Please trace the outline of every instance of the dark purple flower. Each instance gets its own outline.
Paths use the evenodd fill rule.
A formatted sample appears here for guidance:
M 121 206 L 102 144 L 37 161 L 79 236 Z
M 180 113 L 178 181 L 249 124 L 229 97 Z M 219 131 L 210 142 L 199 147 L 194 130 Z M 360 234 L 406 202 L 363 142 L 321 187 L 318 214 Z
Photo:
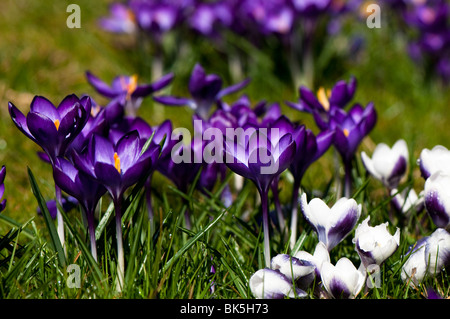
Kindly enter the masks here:
M 237 84 L 224 88 L 222 88 L 222 79 L 217 74 L 206 74 L 204 69 L 200 64 L 196 64 L 191 74 L 188 87 L 191 97 L 189 98 L 183 98 L 171 96 L 164 96 L 152 97 L 158 102 L 166 105 L 177 106 L 187 106 L 194 110 L 196 114 L 205 119 L 208 117 L 211 107 L 216 103 L 224 96 L 235 92 L 241 89 L 248 84 L 250 80 L 247 79 Z
M 210 37 L 218 37 L 220 28 L 231 26 L 233 19 L 233 13 L 230 6 L 226 3 L 220 2 L 213 2 L 209 3 L 201 3 L 194 8 L 194 12 L 189 16 L 188 21 L 191 28 L 196 31 L 203 35 Z
M 353 157 L 359 145 L 364 137 L 366 137 L 376 124 L 377 116 L 373 103 L 369 103 L 364 109 L 360 104 L 356 104 L 347 112 L 340 109 L 335 110 L 334 114 L 331 114 L 330 124 L 329 128 L 335 130 L 335 134 L 334 145 L 343 158 L 344 162 L 349 162 Z
M 266 128 L 257 129 L 250 127 L 239 128 L 234 131 L 234 136 L 227 134 L 224 142 L 225 158 L 226 165 L 235 173 L 253 181 L 260 193 L 263 217 L 264 245 L 264 253 L 266 266 L 270 266 L 270 251 L 268 209 L 268 194 L 269 188 L 273 180 L 291 165 L 295 154 L 296 146 L 291 134 L 287 133 L 282 135 L 279 129 L 273 127 L 268 133 Z
M 163 34 L 173 29 L 178 24 L 179 24 L 182 18 L 182 8 L 174 3 L 167 1 L 149 1 L 135 0 L 130 2 L 130 7 L 135 16 L 136 22 L 140 28 L 156 41 L 160 43 Z
M 357 85 L 356 78 L 352 77 L 347 83 L 343 80 L 337 81 L 331 90 L 327 92 L 323 87 L 318 90 L 317 96 L 310 90 L 304 86 L 299 87 L 299 93 L 300 97 L 298 103 L 286 102 L 287 105 L 299 111 L 313 114 L 317 125 L 322 130 L 328 130 L 330 113 L 336 108 L 343 109 L 352 99 L 356 91 Z
M 48 156 L 50 161 L 54 162 L 57 156 L 64 156 L 66 151 L 70 144 L 82 130 L 88 120 L 91 110 L 91 100 L 87 96 L 80 99 L 74 93 L 64 98 L 57 108 L 50 101 L 43 97 L 39 96 L 35 96 L 30 105 L 30 111 L 25 117 L 10 101 L 8 104 L 9 108 L 9 112 L 14 123 L 19 129 L 23 133 L 41 147 Z
M 67 197 L 62 197 L 62 205 L 61 205 L 65 212 L 68 212 L 77 206 L 79 203 L 76 198 L 72 197 L 73 196 L 69 196 Z M 51 200 L 47 201 L 46 204 L 48 211 L 52 219 L 56 219 L 57 217 L 57 213 L 58 209 L 55 198 Z M 43 214 L 39 206 L 37 209 L 37 214 Z
M 115 201 L 119 200 L 127 189 L 148 173 L 156 163 L 160 150 L 159 145 L 151 144 L 147 150 L 142 154 L 143 143 L 137 131 L 132 131 L 123 136 L 115 143 L 106 138 L 96 134 L 93 135 L 85 151 L 74 156 L 76 166 L 89 176 L 105 186 Z
M 127 76 L 118 76 L 113 79 L 110 86 L 87 70 L 86 75 L 88 81 L 97 92 L 115 102 L 114 106 L 120 106 L 121 104 L 125 104 L 125 109 L 130 115 L 134 116 L 141 103 L 143 98 L 169 85 L 173 79 L 173 74 L 171 73 L 165 75 L 153 83 L 147 84 L 138 84 L 138 79 L 137 75 Z

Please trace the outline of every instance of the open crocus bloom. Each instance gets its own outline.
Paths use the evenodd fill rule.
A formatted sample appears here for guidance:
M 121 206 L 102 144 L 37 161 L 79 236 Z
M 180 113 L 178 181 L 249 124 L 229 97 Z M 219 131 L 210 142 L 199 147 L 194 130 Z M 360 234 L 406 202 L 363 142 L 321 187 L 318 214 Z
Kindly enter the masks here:
M 418 162 L 422 176 L 426 179 L 432 175 L 435 172 L 439 170 L 445 172 L 450 173 L 450 166 L 447 164 L 450 163 L 450 151 L 445 147 L 441 145 L 437 145 L 430 150 L 428 149 L 422 149 Z
M 437 171 L 430 176 L 426 181 L 424 187 L 424 191 L 425 207 L 436 226 L 441 228 L 445 228 L 450 225 L 450 175 L 446 174 L 441 171 Z
M 348 258 L 344 257 L 339 259 L 335 266 L 329 262 L 324 262 L 322 266 L 321 275 L 323 284 L 326 290 L 333 298 L 352 299 L 360 292 L 365 282 L 365 272 L 358 270 Z
M 158 102 L 166 105 L 177 106 L 187 106 L 194 110 L 196 114 L 197 114 L 204 119 L 208 118 L 210 110 L 214 103 L 218 102 L 222 97 L 240 90 L 248 84 L 250 80 L 248 79 L 231 86 L 222 89 L 222 80 L 217 74 L 207 74 L 200 64 L 196 64 L 192 72 L 189 82 L 188 88 L 191 95 L 191 98 L 186 98 L 171 96 L 159 96 L 153 98 Z
M 64 156 L 66 151 L 70 144 L 81 131 L 85 125 L 89 117 L 91 110 L 91 98 L 86 96 L 80 99 L 73 94 L 65 97 L 57 107 L 44 97 L 40 96 L 35 96 L 32 101 L 30 107 L 30 112 L 25 116 L 22 112 L 9 101 L 9 112 L 14 124 L 18 127 L 20 131 L 37 144 L 42 147 L 52 164 L 58 156 Z
M 369 225 L 370 215 L 356 228 L 355 236 L 353 240 L 355 244 L 358 253 L 365 268 L 373 264 L 380 265 L 396 251 L 400 242 L 400 231 L 397 227 L 396 233 L 392 236 L 387 229 L 388 224 L 387 222 L 373 227 Z
M 89 176 L 105 186 L 115 201 L 122 196 L 126 189 L 134 184 L 146 174 L 150 174 L 151 169 L 154 169 L 160 150 L 160 146 L 152 143 L 142 155 L 143 144 L 137 131 L 133 131 L 126 134 L 115 144 L 111 141 L 95 133 L 92 137 L 84 153 L 74 155 L 75 165 Z
M 366 169 L 371 175 L 382 182 L 387 188 L 391 189 L 397 187 L 400 181 L 405 174 L 407 169 L 409 154 L 406 142 L 403 140 L 398 140 L 390 149 L 388 145 L 382 143 L 378 144 L 375 149 L 371 158 L 363 151 L 361 154 L 361 158 Z
M 295 298 L 296 297 L 304 297 L 308 294 L 299 288 L 294 288 L 292 281 L 290 280 L 278 270 L 274 270 L 269 268 L 259 269 L 255 274 L 254 273 L 251 277 L 249 281 L 250 288 L 255 298 L 260 299 L 281 299 L 285 297 Z
M 352 230 L 356 224 L 361 214 L 361 204 L 357 204 L 355 199 L 341 198 L 330 208 L 319 198 L 312 199 L 308 205 L 306 193 L 304 193 L 301 198 L 301 209 L 303 214 L 306 219 L 312 226 L 318 235 L 319 241 L 323 242 L 329 251 L 342 241 Z
M 417 285 L 422 282 L 426 275 L 437 275 L 445 267 L 450 265 L 450 233 L 441 228 L 439 228 L 430 235 L 419 240 L 407 253 L 408 258 L 402 268 L 401 277 L 403 281 L 408 281 L 410 285 Z

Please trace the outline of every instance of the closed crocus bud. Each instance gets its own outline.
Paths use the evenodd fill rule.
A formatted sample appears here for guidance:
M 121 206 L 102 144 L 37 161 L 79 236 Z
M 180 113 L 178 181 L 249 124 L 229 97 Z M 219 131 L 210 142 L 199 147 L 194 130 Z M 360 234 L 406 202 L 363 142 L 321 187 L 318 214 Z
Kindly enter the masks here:
M 426 180 L 424 188 L 425 207 L 436 226 L 442 228 L 447 228 L 450 224 L 450 176 L 445 173 L 439 171 L 434 173 Z
M 406 213 L 412 210 L 419 212 L 424 208 L 424 202 L 423 191 L 417 194 L 414 189 L 405 189 L 400 192 L 395 188 L 391 190 L 391 196 L 393 196 L 392 201 L 393 206 L 398 212 Z
M 342 241 L 352 230 L 356 224 L 361 214 L 361 205 L 356 203 L 355 199 L 341 198 L 330 208 L 319 198 L 312 199 L 308 205 L 306 193 L 304 193 L 301 198 L 301 209 L 303 214 L 306 219 L 312 226 L 318 235 L 319 241 L 323 242 L 329 251 Z
M 255 298 L 260 299 L 281 299 L 287 296 L 291 298 L 300 297 L 304 297 L 308 294 L 302 290 L 298 288 L 294 288 L 292 282 L 284 275 L 278 270 L 268 269 L 270 268 L 259 269 L 255 274 L 254 273 L 251 277 L 249 281 L 250 289 Z
M 420 239 L 407 253 L 408 258 L 402 268 L 401 277 L 403 281 L 407 281 L 412 286 L 417 285 L 422 282 L 426 275 L 430 275 L 433 276 L 439 273 L 445 267 L 450 266 L 450 233 L 440 227 L 431 235 Z
M 362 288 L 365 282 L 365 272 L 358 270 L 348 258 L 344 257 L 339 259 L 335 266 L 329 262 L 324 262 L 322 266 L 321 277 L 324 286 L 326 290 L 333 298 L 340 299 L 352 299 L 356 297 Z
M 373 177 L 381 181 L 387 188 L 391 189 L 397 187 L 400 181 L 406 173 L 409 154 L 406 142 L 403 140 L 398 140 L 391 148 L 387 145 L 383 143 L 378 144 L 375 149 L 371 159 L 365 152 L 361 152 L 361 158 L 366 169 Z
M 309 261 L 300 259 L 295 257 L 293 257 L 287 254 L 279 254 L 271 259 L 271 269 L 278 270 L 290 280 L 291 282 L 314 273 L 315 266 Z
M 354 242 L 356 246 L 356 250 L 361 259 L 361 260 L 365 268 L 373 264 L 380 265 L 396 251 L 400 242 L 400 231 L 397 227 L 395 234 L 391 235 L 387 229 L 388 223 L 381 224 L 373 227 L 369 225 L 370 215 L 356 228 Z
M 421 172 L 422 177 L 426 179 L 434 173 L 439 170 L 441 171 L 450 173 L 450 165 L 449 167 L 450 159 L 450 151 L 445 147 L 441 145 L 437 145 L 430 150 L 428 149 L 423 149 L 418 160 L 418 164 Z

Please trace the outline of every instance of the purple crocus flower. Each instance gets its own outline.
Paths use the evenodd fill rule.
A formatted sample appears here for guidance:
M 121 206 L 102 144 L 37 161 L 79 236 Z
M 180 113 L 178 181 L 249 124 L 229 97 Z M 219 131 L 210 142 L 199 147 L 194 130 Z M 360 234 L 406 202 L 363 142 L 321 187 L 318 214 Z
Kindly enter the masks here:
M 173 74 L 171 73 L 165 75 L 153 83 L 147 84 L 138 84 L 138 75 L 126 76 L 123 75 L 115 77 L 110 86 L 87 70 L 86 75 L 88 81 L 98 93 L 114 101 L 118 101 L 125 100 L 125 110 L 130 116 L 135 116 L 138 108 L 140 107 L 143 98 L 169 85 L 173 79 Z
M 58 158 L 53 166 L 53 175 L 55 182 L 63 191 L 77 199 L 88 222 L 88 227 L 90 238 L 92 256 L 97 260 L 97 253 L 95 235 L 95 224 L 94 220 L 95 210 L 99 200 L 106 192 L 104 186 L 92 179 L 85 173 L 79 170 L 70 162 L 64 158 Z
M 215 2 L 209 3 L 201 3 L 195 6 L 194 11 L 188 18 L 188 22 L 191 28 L 196 31 L 205 36 L 209 37 L 214 38 L 219 36 L 219 30 L 224 27 L 231 26 L 233 19 L 233 13 L 230 6 L 225 2 Z
M 131 9 L 127 6 L 123 4 L 119 3 L 114 3 L 110 5 L 110 17 L 105 17 L 100 19 L 99 24 L 104 30 L 115 33 L 126 33 L 131 34 L 136 32 L 137 28 L 134 14 Z
M 49 161 L 54 164 L 58 156 L 64 157 L 70 145 L 82 130 L 87 122 L 91 111 L 91 101 L 90 97 L 86 96 L 80 99 L 74 94 L 65 97 L 56 108 L 47 98 L 40 96 L 35 96 L 32 101 L 30 107 L 30 111 L 26 116 L 16 107 L 10 102 L 8 104 L 10 115 L 14 123 L 19 129 L 23 133 L 42 148 L 46 154 Z M 64 228 L 62 215 L 58 212 L 57 214 L 59 238 L 63 247 L 65 241 Z M 61 191 L 56 184 L 55 189 L 56 200 L 61 204 Z
M 271 127 L 280 129 L 281 134 L 290 133 L 296 145 L 296 149 L 293 161 L 289 168 L 294 177 L 292 201 L 291 224 L 290 230 L 291 232 L 291 240 L 290 238 L 291 248 L 295 244 L 297 233 L 298 209 L 298 201 L 299 191 L 302 179 L 308 167 L 325 153 L 332 144 L 334 135 L 334 131 L 324 131 L 315 136 L 314 133 L 303 125 L 299 125 L 295 126 L 287 117 L 281 115 L 271 126 Z
M 250 80 L 248 79 L 231 86 L 222 89 L 222 79 L 217 74 L 206 74 L 204 69 L 200 64 L 196 64 L 191 74 L 188 87 L 191 97 L 192 98 L 183 98 L 171 96 L 162 96 L 152 97 L 158 102 L 166 105 L 177 106 L 187 106 L 194 110 L 196 114 L 197 114 L 205 120 L 209 115 L 210 110 L 214 103 L 216 103 L 224 96 L 240 90 L 248 84 Z
M 299 111 L 313 114 L 315 120 L 317 125 L 321 130 L 325 130 L 329 128 L 329 123 L 330 115 L 335 108 L 342 109 L 351 101 L 356 91 L 357 85 L 356 77 L 351 77 L 349 81 L 347 82 L 343 80 L 336 82 L 332 89 L 328 91 L 321 87 L 317 92 L 317 96 L 305 86 L 301 86 L 299 89 L 299 102 L 295 103 L 287 101 L 286 104 L 291 107 Z
M 293 5 L 297 12 L 303 16 L 307 18 L 316 17 L 321 14 L 325 12 L 329 7 L 330 6 L 332 1 L 330 0 L 292 0 Z
M 6 166 L 5 168 L 4 164 L 0 170 L 0 199 L 2 198 L 4 194 L 5 188 L 4 182 L 6 174 Z M 0 203 L 0 212 L 1 212 L 5 209 L 7 200 L 5 199 L 3 199 Z
M 57 156 L 64 156 L 66 151 L 70 144 L 82 130 L 86 123 L 89 117 L 91 109 L 91 101 L 89 97 L 84 97 L 80 100 L 76 95 L 72 94 L 65 97 L 57 108 L 47 98 L 40 96 L 35 96 L 32 101 L 30 107 L 30 111 L 25 117 L 13 103 L 8 102 L 9 112 L 14 123 L 19 129 L 23 133 L 42 148 L 48 156 L 50 161 L 53 163 Z
M 149 174 L 156 164 L 160 151 L 160 145 L 151 144 L 142 154 L 144 144 L 141 140 L 138 131 L 133 131 L 126 134 L 115 143 L 106 138 L 94 133 L 87 147 L 83 153 L 74 155 L 74 162 L 77 168 L 105 187 L 111 196 L 113 200 L 115 208 L 117 245 L 118 255 L 118 277 L 117 288 L 119 291 L 123 287 L 124 265 L 123 245 L 121 220 L 122 216 L 122 204 L 124 192 L 131 186 Z
M 341 157 L 345 170 L 345 182 L 344 193 L 346 197 L 351 197 L 351 178 L 352 160 L 358 148 L 364 137 L 366 137 L 376 124 L 377 116 L 373 103 L 369 103 L 365 109 L 361 105 L 356 104 L 347 112 L 341 109 L 334 109 L 334 111 L 331 115 L 329 128 L 335 130 L 334 145 Z
M 281 135 L 278 129 L 273 127 L 267 135 L 267 128 L 256 129 L 252 127 L 244 127 L 240 131 L 236 131 L 234 136 L 227 135 L 224 142 L 225 154 L 225 163 L 235 173 L 251 180 L 256 186 L 260 195 L 263 215 L 264 247 L 264 251 L 266 266 L 270 265 L 270 259 L 268 207 L 268 194 L 269 188 L 273 180 L 289 167 L 293 160 L 296 148 L 295 142 L 289 133 Z

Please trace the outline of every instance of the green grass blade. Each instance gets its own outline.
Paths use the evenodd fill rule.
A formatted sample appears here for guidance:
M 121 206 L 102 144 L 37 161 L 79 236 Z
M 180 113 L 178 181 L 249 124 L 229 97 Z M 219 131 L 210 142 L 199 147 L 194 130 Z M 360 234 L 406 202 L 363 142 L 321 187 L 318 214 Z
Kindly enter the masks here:
M 66 264 L 66 260 L 64 251 L 55 226 L 47 207 L 46 201 L 44 199 L 40 191 L 34 176 L 30 168 L 28 166 L 28 174 L 33 194 L 37 200 L 38 204 L 40 208 L 50 235 L 54 249 L 56 250 L 59 263 L 63 268 Z
M 226 210 L 223 210 L 216 218 L 203 229 L 198 232 L 195 236 L 188 240 L 184 246 L 170 259 L 167 261 L 162 270 L 164 274 L 172 265 L 175 262 L 193 245 L 206 233 L 220 221 L 224 214 L 225 214 Z

